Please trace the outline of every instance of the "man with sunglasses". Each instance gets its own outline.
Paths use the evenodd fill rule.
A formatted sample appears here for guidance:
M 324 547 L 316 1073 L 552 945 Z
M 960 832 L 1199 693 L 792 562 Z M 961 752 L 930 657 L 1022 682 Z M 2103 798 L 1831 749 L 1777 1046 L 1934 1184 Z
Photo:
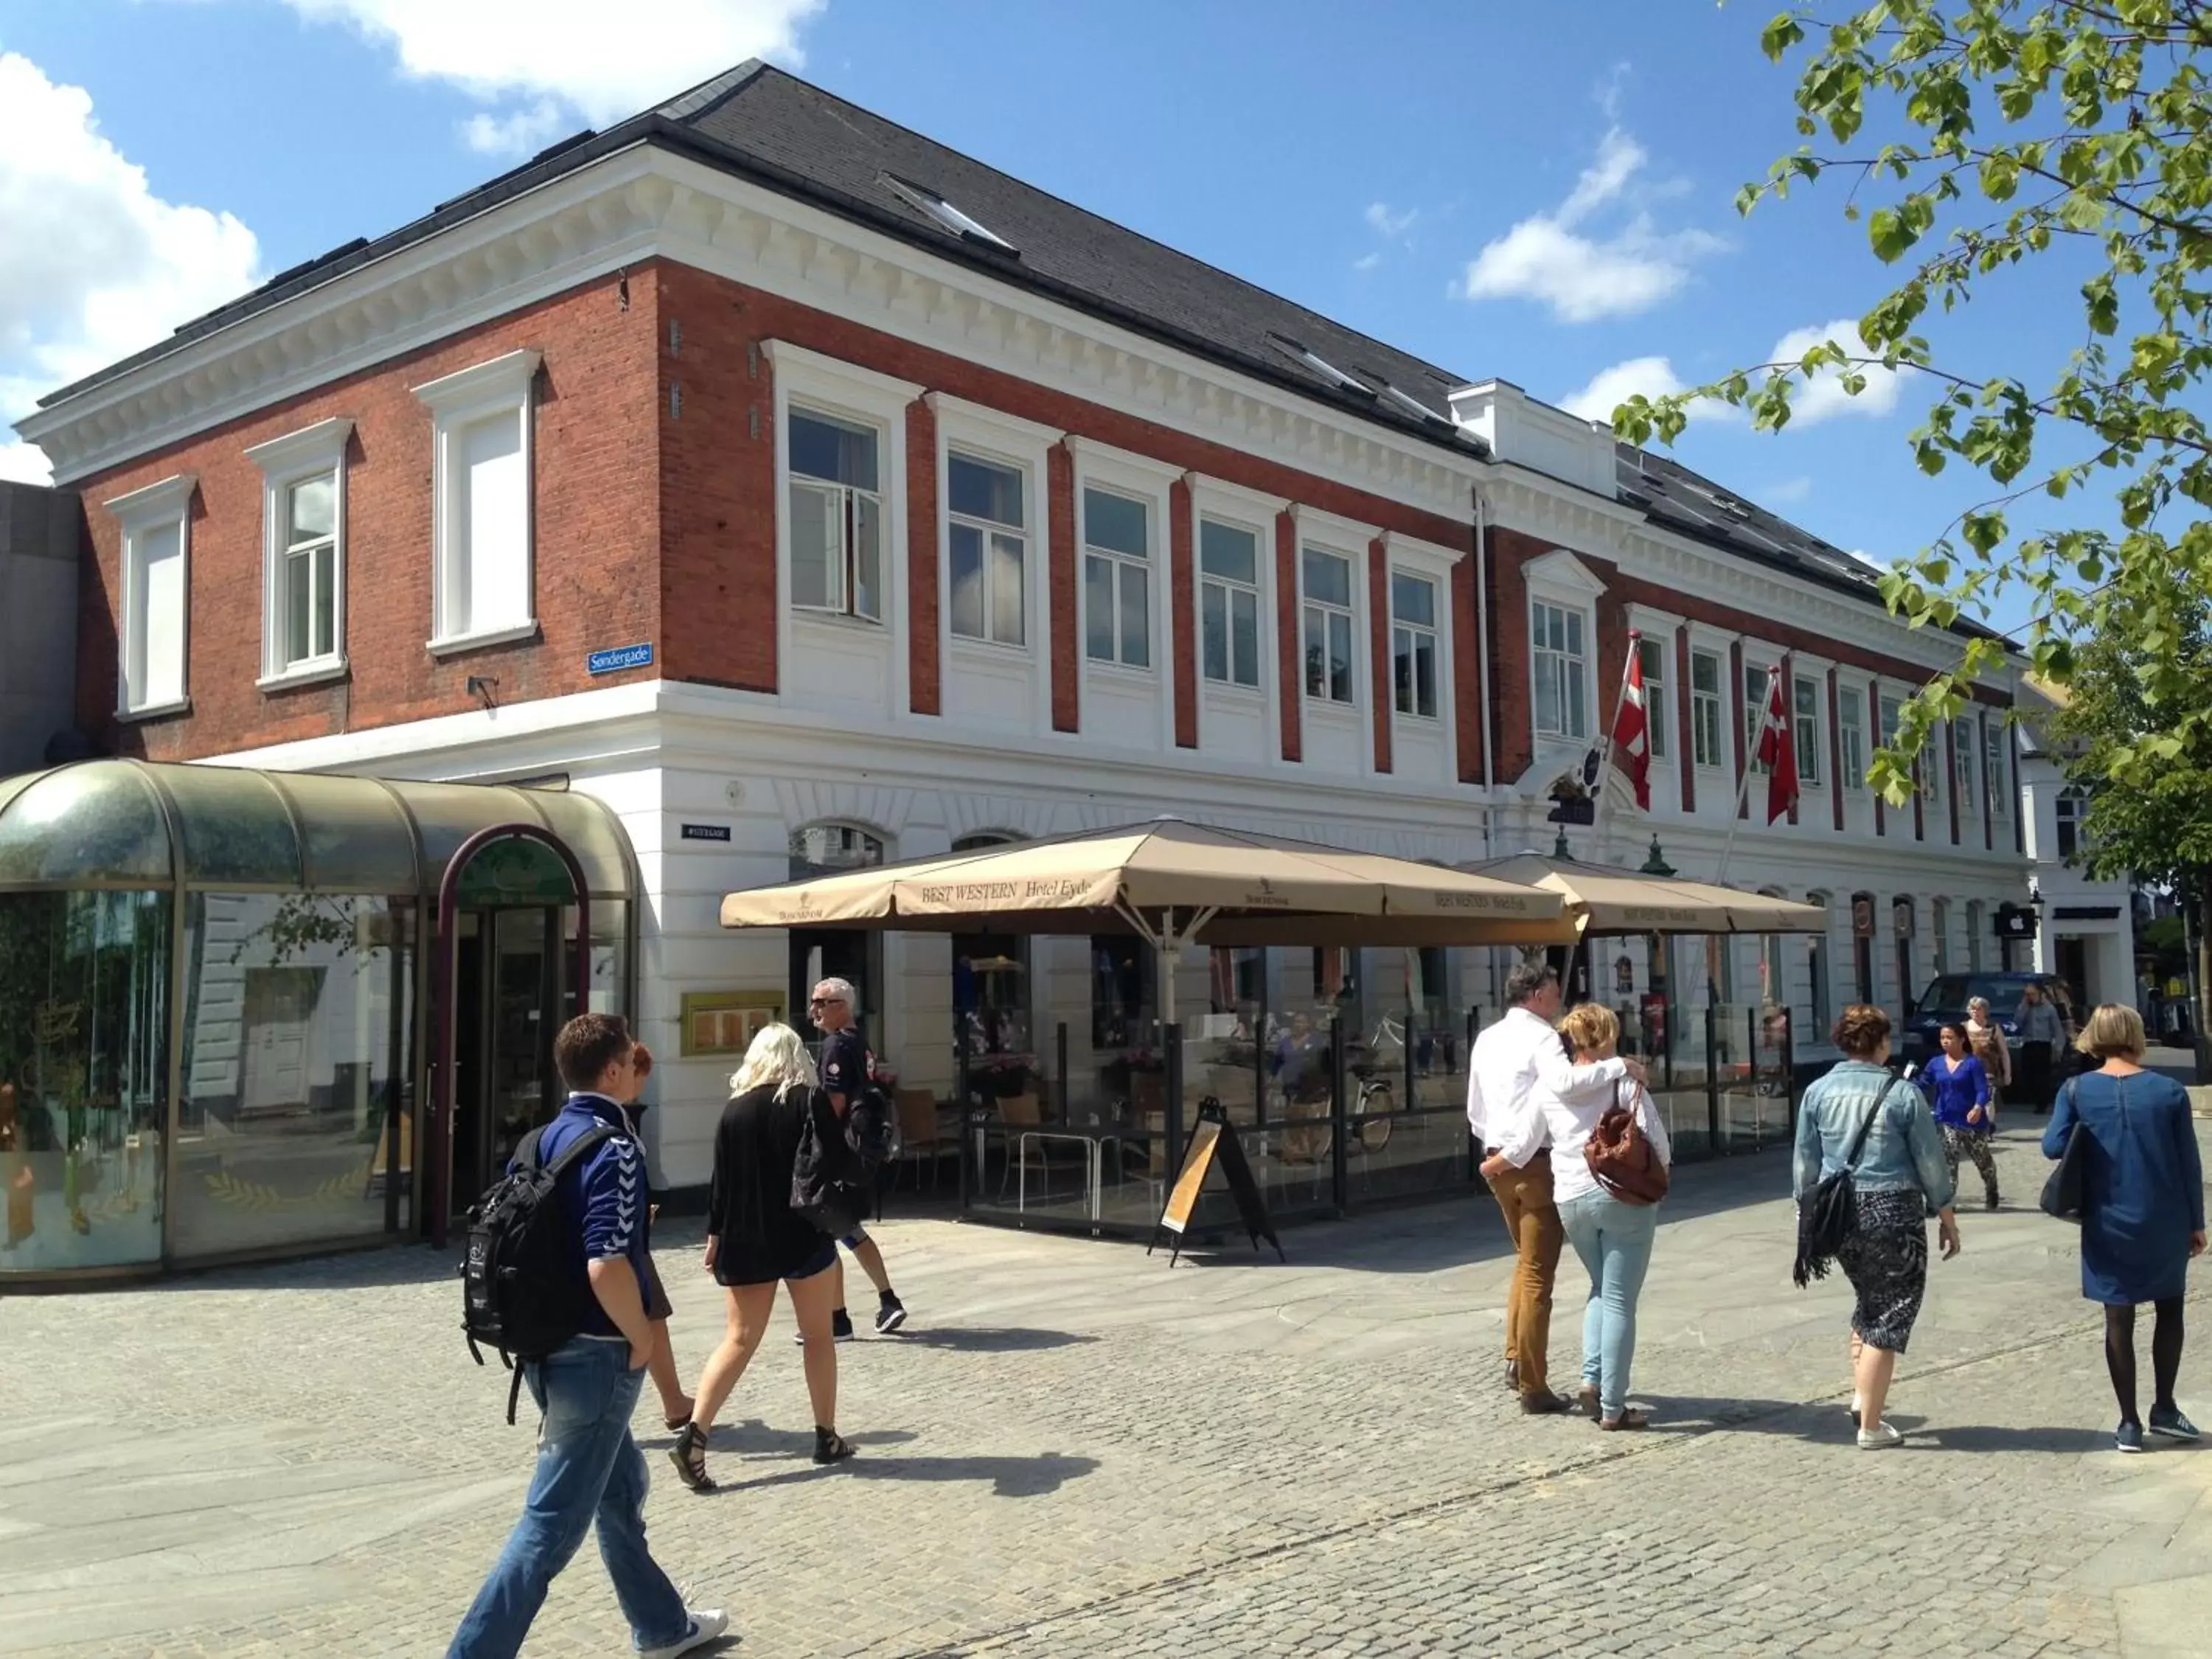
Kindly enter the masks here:
M 809 1018 L 824 1035 L 818 1063 L 821 1082 L 841 1120 L 871 1083 L 874 1063 L 857 1024 L 857 994 L 848 981 L 830 977 L 816 985 L 809 1000 Z M 880 1249 L 860 1224 L 840 1241 L 860 1263 L 879 1294 L 875 1328 L 879 1334 L 890 1334 L 903 1325 L 908 1314 L 893 1289 Z M 836 1302 L 832 1333 L 836 1340 L 850 1340 L 854 1334 L 843 1294 L 842 1261 L 837 1265 Z

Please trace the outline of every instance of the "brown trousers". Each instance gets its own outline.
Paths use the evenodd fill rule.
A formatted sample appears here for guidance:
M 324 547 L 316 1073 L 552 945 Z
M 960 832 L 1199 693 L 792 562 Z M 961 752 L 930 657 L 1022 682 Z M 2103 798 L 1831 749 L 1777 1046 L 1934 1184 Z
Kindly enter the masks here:
M 1509 1169 L 1489 1183 L 1516 1249 L 1517 1265 L 1509 1294 L 1505 1322 L 1506 1359 L 1516 1366 L 1519 1389 L 1524 1396 L 1544 1394 L 1547 1387 L 1547 1364 L 1555 1277 L 1565 1235 L 1553 1200 L 1549 1152 L 1544 1151 L 1519 1170 Z

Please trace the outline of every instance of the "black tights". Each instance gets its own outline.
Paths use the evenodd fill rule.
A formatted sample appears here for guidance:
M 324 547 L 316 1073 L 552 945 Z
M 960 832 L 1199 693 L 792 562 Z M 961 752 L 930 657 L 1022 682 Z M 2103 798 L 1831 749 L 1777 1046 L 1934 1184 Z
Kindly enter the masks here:
M 2136 1309 L 2132 1305 L 2106 1306 L 2106 1357 L 2124 1422 L 2138 1424 L 2136 1359 L 2133 1342 Z M 2154 1409 L 2163 1412 L 2174 1409 L 2173 1392 L 2182 1353 L 2184 1336 L 2183 1298 L 2177 1297 L 2156 1301 L 2152 1349 L 2154 1390 Z

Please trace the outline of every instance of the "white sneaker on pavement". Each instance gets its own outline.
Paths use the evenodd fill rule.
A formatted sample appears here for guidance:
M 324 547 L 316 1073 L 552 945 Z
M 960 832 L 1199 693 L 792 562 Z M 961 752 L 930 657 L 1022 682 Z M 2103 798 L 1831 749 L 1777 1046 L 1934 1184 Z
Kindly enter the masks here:
M 1887 1420 L 1882 1420 L 1872 1432 L 1861 1428 L 1856 1436 L 1858 1448 L 1863 1451 L 1893 1448 L 1900 1444 L 1904 1437 L 1902 1432 Z
M 638 1659 L 679 1659 L 679 1656 L 690 1653 L 720 1637 L 726 1632 L 729 1621 L 726 1613 L 718 1609 L 687 1609 L 691 1626 L 687 1634 L 674 1643 L 640 1650 Z

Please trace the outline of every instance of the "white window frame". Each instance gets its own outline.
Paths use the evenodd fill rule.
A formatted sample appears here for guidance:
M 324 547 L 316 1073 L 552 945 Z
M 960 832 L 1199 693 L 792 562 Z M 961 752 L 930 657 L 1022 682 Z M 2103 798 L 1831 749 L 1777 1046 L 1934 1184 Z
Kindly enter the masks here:
M 1443 621 L 1449 614 L 1440 584 L 1427 573 L 1394 562 L 1389 566 L 1389 597 L 1390 680 L 1394 716 L 1427 721 L 1440 720 L 1443 703 L 1447 700 L 1441 674 L 1443 654 L 1441 641 Z M 1427 711 L 1405 706 L 1405 696 L 1419 704 L 1418 684 L 1408 685 L 1402 695 L 1395 673 L 1403 634 L 1407 650 L 1417 659 L 1421 641 L 1427 641 L 1431 664 L 1431 692 L 1433 707 Z M 1396 585 L 1401 578 L 1427 589 L 1431 596 L 1430 622 L 1401 618 L 1396 607 Z
M 1198 608 L 1194 625 L 1199 677 L 1202 684 L 1234 694 L 1258 696 L 1266 682 L 1272 646 L 1277 645 L 1278 625 L 1267 599 L 1267 573 L 1274 560 L 1273 539 L 1268 532 L 1220 514 L 1201 511 L 1194 515 L 1194 540 Z M 1255 550 L 1255 579 L 1249 583 L 1209 572 L 1204 565 L 1204 530 L 1209 521 L 1226 530 L 1253 536 Z M 1227 677 L 1216 677 L 1208 672 L 1204 658 L 1205 590 L 1210 586 L 1218 586 L 1224 593 L 1224 615 L 1229 623 Z M 1235 595 L 1249 592 L 1255 599 L 1255 678 L 1249 683 L 1236 677 L 1233 619 Z
M 1747 637 L 1739 640 L 1742 683 L 1740 690 L 1744 698 L 1744 766 L 1753 776 L 1765 776 L 1769 769 L 1757 759 L 1757 747 L 1771 685 L 1763 685 L 1757 704 L 1753 706 L 1749 687 L 1749 677 L 1755 672 L 1766 680 L 1778 667 L 1786 678 L 1794 672 L 1790 653 Z M 1785 708 L 1792 720 L 1794 738 L 1794 701 L 1785 698 Z
M 1206 718 L 1208 702 L 1243 713 L 1258 712 L 1269 735 L 1262 749 L 1267 765 L 1283 765 L 1275 710 L 1280 707 L 1280 598 L 1278 545 L 1282 520 L 1291 509 L 1287 499 L 1262 493 L 1194 471 L 1183 476 L 1189 488 L 1191 598 L 1183 624 L 1190 628 L 1200 748 L 1207 742 Z M 1258 684 L 1209 678 L 1205 672 L 1203 609 L 1206 578 L 1203 564 L 1203 525 L 1207 519 L 1254 536 L 1256 546 Z
M 137 720 L 189 711 L 191 641 L 191 504 L 198 485 L 198 475 L 180 472 L 103 503 L 120 526 L 118 581 L 121 587 L 116 713 L 119 720 Z M 146 653 L 143 635 L 147 612 L 141 566 L 143 541 L 149 533 L 173 525 L 178 529 L 180 586 L 185 597 L 185 616 L 180 621 L 179 695 L 156 702 L 140 696 L 143 661 L 134 674 L 134 661 Z
M 1837 760 L 1838 782 L 1847 792 L 1863 795 L 1866 790 L 1866 770 L 1869 763 L 1868 726 L 1868 690 L 1863 684 L 1838 684 L 1836 689 L 1839 750 Z M 1859 717 L 1855 720 L 1844 719 L 1844 708 L 1856 705 Z
M 337 678 L 347 672 L 346 626 L 347 449 L 355 423 L 349 417 L 333 417 L 246 449 L 244 453 L 263 473 L 264 561 L 263 665 L 258 688 L 270 691 Z M 332 651 L 320 655 L 288 661 L 284 649 L 288 606 L 285 582 L 291 489 L 325 473 L 334 474 Z
M 890 514 L 883 483 L 888 475 L 885 429 L 883 422 L 803 395 L 785 398 L 777 422 L 780 536 L 779 557 L 790 557 L 793 495 L 801 488 L 818 492 L 838 504 L 842 538 L 832 586 L 842 589 L 842 605 L 811 605 L 790 599 L 790 608 L 809 617 L 881 629 L 890 597 L 888 589 Z M 863 429 L 875 442 L 877 487 L 872 490 L 797 472 L 790 461 L 791 422 L 799 415 L 828 424 Z M 877 552 L 878 615 L 860 611 L 856 605 L 858 553 L 851 527 L 858 522 L 858 503 L 863 499 L 873 501 L 878 535 Z M 786 577 L 795 596 L 795 583 L 787 565 Z
M 1077 552 L 1077 651 L 1083 670 L 1131 683 L 1163 684 L 1173 664 L 1173 638 L 1168 622 L 1171 611 L 1173 543 L 1170 489 L 1182 472 L 1171 465 L 1071 434 L 1064 441 L 1073 461 Z M 1089 653 L 1087 492 L 1093 488 L 1141 502 L 1146 514 L 1148 588 L 1146 610 L 1149 666 L 1135 667 L 1121 661 L 1092 658 Z M 1173 710 L 1164 710 L 1164 730 L 1171 742 Z M 1193 526 L 1192 558 L 1195 566 L 1198 553 Z M 1102 556 L 1121 558 L 1109 549 Z
M 2090 804 L 2087 793 L 2079 785 L 2063 785 L 2053 796 L 2053 826 L 2052 861 L 2065 864 L 2080 858 L 2087 850 L 2086 821 Z
M 1726 743 L 1730 724 L 1728 719 L 1729 653 L 1723 647 L 1698 643 L 1693 639 L 1690 653 L 1690 683 L 1686 690 L 1691 700 L 1692 747 L 1692 762 L 1699 771 L 1729 774 L 1733 771 L 1733 755 Z M 1697 754 L 1698 738 L 1706 732 L 1701 709 L 1708 704 L 1712 708 L 1711 732 L 1715 754 L 1708 760 Z M 1698 660 L 1701 657 L 1714 662 L 1716 689 L 1711 693 L 1701 692 L 1697 686 Z
M 1606 590 L 1605 584 L 1570 550 L 1557 548 L 1524 563 L 1522 573 L 1527 594 L 1517 623 L 1527 648 L 1529 731 L 1534 751 L 1554 760 L 1565 750 L 1586 750 L 1611 711 L 1609 705 L 1601 707 L 1595 663 L 1600 643 L 1596 619 L 1596 600 Z M 1588 729 L 1579 734 L 1545 732 L 1539 726 L 1538 653 L 1534 646 L 1534 606 L 1539 604 L 1580 614 L 1582 619 L 1583 702 Z
M 2008 816 L 2011 796 L 2005 741 L 2009 727 L 2002 716 L 1985 714 L 1981 716 L 1985 795 L 1992 817 Z
M 1800 656 L 1792 659 L 1790 670 L 1791 679 L 1790 716 L 1801 788 L 1810 790 L 1826 790 L 1828 780 L 1825 763 L 1827 750 L 1826 730 L 1828 673 L 1826 666 Z M 1813 708 L 1809 715 L 1800 711 L 1797 697 L 1800 688 L 1811 687 Z M 1803 721 L 1811 720 L 1810 743 Z
M 1952 751 L 1951 759 L 1952 780 L 1963 829 L 1970 823 L 1975 809 L 1974 775 L 1978 759 L 1972 751 L 1977 727 L 1972 720 L 1963 717 L 1947 724 Z
M 1325 711 L 1356 712 L 1361 708 L 1364 672 L 1362 630 L 1363 589 L 1366 584 L 1365 560 L 1352 552 L 1303 534 L 1297 543 L 1297 643 L 1301 692 L 1307 705 Z M 1326 690 L 1316 691 L 1310 681 L 1307 659 L 1308 623 L 1316 617 L 1322 621 L 1325 639 L 1328 620 L 1340 616 L 1345 619 L 1348 651 L 1346 697 L 1338 698 Z M 1306 563 L 1310 556 L 1341 561 L 1346 570 L 1346 604 L 1309 595 L 1305 584 Z
M 430 410 L 433 417 L 432 631 L 427 648 L 438 656 L 537 637 L 540 628 L 535 612 L 535 378 L 542 359 L 540 352 L 525 348 L 413 387 L 413 394 Z M 453 482 L 457 458 L 453 450 L 461 434 L 483 420 L 509 412 L 517 415 L 523 488 L 524 617 L 491 628 L 451 628 L 449 614 L 456 557 L 460 556 Z
M 1628 611 L 1628 625 L 1640 633 L 1639 645 L 1650 647 L 1660 664 L 1656 680 L 1647 669 L 1644 682 L 1650 757 L 1656 767 L 1671 767 L 1676 763 L 1680 748 L 1680 730 L 1673 711 L 1676 695 L 1677 636 L 1681 619 L 1632 604 Z
M 907 410 L 925 394 L 921 386 L 781 340 L 769 339 L 761 345 L 774 381 L 777 609 L 780 662 L 791 662 L 799 641 L 853 649 L 861 640 L 883 642 L 890 657 L 891 719 L 910 713 L 911 653 L 887 643 L 906 639 L 908 608 Z M 824 611 L 798 609 L 792 601 L 787 422 L 792 403 L 878 429 L 878 490 L 884 499 L 884 617 L 879 623 Z
M 944 393 L 929 392 L 926 399 L 937 415 L 938 526 L 940 637 L 947 657 L 1004 663 L 1010 659 L 1028 659 L 1032 665 L 1049 663 L 1049 591 L 1052 564 L 1048 451 L 1066 435 L 1060 431 Z M 952 574 L 949 465 L 954 452 L 985 463 L 1014 469 L 1023 475 L 1024 500 L 1024 641 L 1018 646 L 952 632 Z M 1041 718 L 1050 726 L 1049 675 L 1035 675 Z M 987 593 L 986 623 L 990 620 Z
M 1390 708 L 1394 723 L 1402 721 L 1409 733 L 1433 733 L 1442 726 L 1446 753 L 1447 777 L 1457 777 L 1456 730 L 1456 668 L 1453 578 L 1458 563 L 1467 556 L 1467 550 L 1421 541 L 1393 531 L 1384 536 L 1387 574 L 1401 573 L 1429 581 L 1435 589 L 1437 604 L 1435 625 L 1437 709 L 1434 717 L 1401 714 L 1396 708 L 1395 682 L 1395 617 L 1394 599 L 1389 636 L 1392 642 Z

